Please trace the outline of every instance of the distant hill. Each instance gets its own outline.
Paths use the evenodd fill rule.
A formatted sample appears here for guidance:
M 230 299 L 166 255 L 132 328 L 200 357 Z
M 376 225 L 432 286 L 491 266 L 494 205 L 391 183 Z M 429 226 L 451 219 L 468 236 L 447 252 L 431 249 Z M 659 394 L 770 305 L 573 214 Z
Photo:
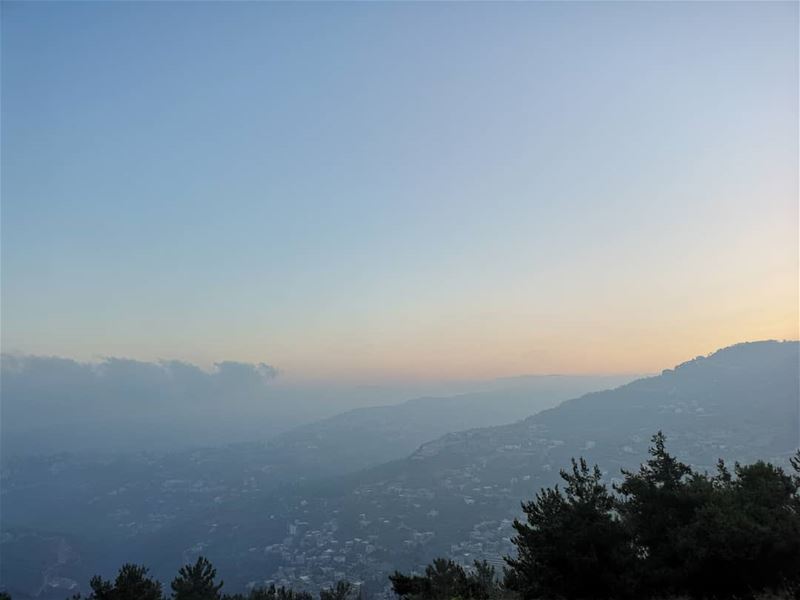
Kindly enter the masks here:
M 635 468 L 646 457 L 650 436 L 661 428 L 668 436 L 671 450 L 700 469 L 713 467 L 717 459 L 750 461 L 762 458 L 783 464 L 798 446 L 800 426 L 800 345 L 796 342 L 757 342 L 733 346 L 664 371 L 661 375 L 641 379 L 613 390 L 588 394 L 512 424 L 451 433 L 425 444 L 408 457 L 346 477 L 300 487 L 293 494 L 265 497 L 257 502 L 270 514 L 259 519 L 248 502 L 235 503 L 222 517 L 217 510 L 207 516 L 219 525 L 214 534 L 203 537 L 207 550 L 231 562 L 227 572 L 237 568 L 243 581 L 262 571 L 266 561 L 273 568 L 268 578 L 302 585 L 301 575 L 317 584 L 327 582 L 325 566 L 335 556 L 344 556 L 341 571 L 352 579 L 365 579 L 375 590 L 384 584 L 388 568 L 419 568 L 438 554 L 469 562 L 476 557 L 497 561 L 510 549 L 511 521 L 519 512 L 519 501 L 558 481 L 558 470 L 579 454 L 605 468 L 608 479 L 619 477 L 619 468 Z M 344 547 L 357 544 L 367 539 L 366 549 L 353 560 Z
M 580 376 L 553 375 L 549 376 L 530 376 L 497 380 L 490 383 L 491 390 L 445 397 L 424 397 L 393 405 L 354 409 L 327 419 L 293 429 L 264 443 L 264 460 L 268 461 L 274 480 L 312 479 L 353 471 L 405 456 L 423 444 L 446 433 L 479 427 L 510 423 L 555 406 L 566 400 L 589 392 L 613 388 L 632 380 L 635 376 Z
M 667 433 L 673 445 L 681 448 L 681 455 L 701 467 L 712 468 L 718 456 L 727 456 L 733 459 L 780 459 L 798 447 L 800 431 L 798 360 L 798 342 L 755 342 L 732 346 L 663 371 L 661 375 L 637 380 L 616 389 L 590 393 L 510 425 L 453 433 L 424 445 L 408 459 L 413 463 L 435 464 L 440 461 L 450 466 L 453 459 L 464 465 L 477 458 L 482 463 L 499 454 L 506 463 L 515 448 L 505 447 L 520 445 L 520 454 L 529 458 L 532 452 L 542 458 L 564 461 L 577 453 L 600 458 L 605 466 L 612 460 L 622 465 L 630 463 L 629 455 L 644 456 L 652 433 L 659 429 Z
M 712 468 L 718 457 L 746 462 L 761 458 L 782 464 L 797 446 L 800 427 L 800 345 L 796 342 L 756 342 L 733 346 L 611 390 L 585 394 L 510 424 L 454 431 L 479 415 L 485 425 L 496 423 L 503 411 L 525 410 L 526 392 L 503 392 L 506 408 L 486 402 L 496 390 L 455 399 L 418 401 L 387 408 L 356 411 L 296 430 L 272 442 L 161 456 L 128 457 L 89 465 L 69 457 L 41 459 L 40 466 L 4 472 L 3 520 L 16 526 L 3 534 L 3 581 L 20 572 L 30 581 L 42 579 L 39 565 L 46 564 L 55 592 L 44 586 L 42 596 L 64 598 L 63 587 L 70 579 L 82 582 L 95 570 L 109 576 L 123 559 L 147 562 L 159 576 L 169 577 L 182 562 L 206 554 L 225 575 L 228 589 L 267 581 L 315 590 L 340 578 L 363 582 L 366 596 L 385 591 L 388 571 L 420 567 L 439 554 L 464 562 L 483 557 L 499 565 L 502 555 L 510 551 L 511 520 L 520 513 L 519 503 L 558 479 L 558 470 L 579 454 L 603 467 L 609 480 L 619 476 L 619 468 L 635 468 L 645 457 L 650 436 L 660 428 L 667 434 L 671 451 L 700 468 Z M 439 426 L 453 431 L 417 445 L 417 439 Z M 383 456 L 411 447 L 405 457 L 375 465 Z M 341 465 L 374 465 L 349 474 Z M 49 549 L 48 560 L 31 548 Z M 61 499 L 54 491 L 65 488 L 71 491 Z
M 57 357 L 4 354 L 0 354 L 0 393 L 4 418 L 0 422 L 0 459 L 69 452 L 91 454 L 129 453 L 144 450 L 165 454 L 229 444 L 256 443 L 286 433 L 274 446 L 277 465 L 285 461 L 280 448 L 302 453 L 292 465 L 308 464 L 315 436 L 326 446 L 321 467 L 352 470 L 352 466 L 338 460 L 342 440 L 349 449 L 356 444 L 352 457 L 357 460 L 367 449 L 373 464 L 408 454 L 420 443 L 459 428 L 510 422 L 574 396 L 628 382 L 636 376 L 528 376 L 485 381 L 406 383 L 364 386 L 344 383 L 282 382 L 277 370 L 268 365 L 224 361 L 207 370 L 179 361 L 147 362 L 110 357 L 97 362 L 83 362 Z M 361 427 L 363 423 L 380 430 L 381 444 L 361 446 L 349 433 L 344 439 L 336 435 Z M 439 417 L 446 412 L 448 403 L 459 403 L 458 418 L 453 430 Z M 402 404 L 397 402 L 423 395 L 432 396 Z M 324 418 L 357 408 L 336 418 L 320 422 Z M 312 423 L 306 430 L 293 428 Z M 358 462 L 354 468 L 364 467 L 368 463 Z M 448 390 L 439 394 L 430 390 Z
M 185 520 L 190 532 L 177 534 L 172 542 L 193 545 L 192 519 L 211 510 L 226 510 L 232 502 L 244 501 L 289 487 L 355 471 L 408 455 L 425 442 L 450 431 L 490 424 L 508 423 L 585 392 L 615 386 L 630 380 L 633 376 L 554 376 L 521 376 L 483 383 L 481 392 L 434 398 L 419 398 L 399 404 L 357 409 L 294 429 L 260 443 L 244 443 L 165 453 L 148 452 L 113 454 L 84 453 L 20 457 L 3 461 L 2 528 L 10 534 L 2 538 L 1 581 L 18 586 L 15 598 L 24 597 L 22 592 L 40 589 L 42 595 L 62 598 L 73 581 L 85 581 L 93 569 L 129 559 L 141 546 L 143 559 L 153 555 L 150 544 L 164 531 Z M 40 564 L 49 565 L 47 575 L 42 574 Z

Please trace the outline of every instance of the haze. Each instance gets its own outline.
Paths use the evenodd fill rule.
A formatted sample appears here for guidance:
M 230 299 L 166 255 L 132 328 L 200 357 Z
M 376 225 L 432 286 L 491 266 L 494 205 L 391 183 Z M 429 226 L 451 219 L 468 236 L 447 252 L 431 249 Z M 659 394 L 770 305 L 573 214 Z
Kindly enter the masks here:
M 272 364 L 287 381 L 337 381 L 344 384 L 473 380 L 528 373 L 637 373 L 657 371 L 692 356 L 747 339 L 798 337 L 797 137 L 798 85 L 797 3 L 593 3 L 491 4 L 85 3 L 4 3 L 2 9 L 2 291 L 4 352 L 97 361 L 105 357 L 182 360 L 208 368 L 223 360 Z
M 0 1 L 0 600 L 443 600 L 790 598 L 800 590 L 800 137 L 800 4 L 796 2 L 38 2 Z

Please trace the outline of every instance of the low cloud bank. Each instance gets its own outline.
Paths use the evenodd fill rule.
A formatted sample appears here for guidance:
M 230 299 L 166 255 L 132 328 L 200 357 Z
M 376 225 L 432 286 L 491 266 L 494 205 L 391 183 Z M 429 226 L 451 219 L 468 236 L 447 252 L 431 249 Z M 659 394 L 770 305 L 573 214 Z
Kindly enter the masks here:
M 107 358 L 97 364 L 56 357 L 5 355 L 0 360 L 1 377 L 0 382 L 2 429 L 2 447 L 5 452 L 58 451 L 74 449 L 114 448 L 127 449 L 155 444 L 158 448 L 219 442 L 221 435 L 226 439 L 251 438 L 294 423 L 276 397 L 271 384 L 279 373 L 275 367 L 262 363 L 219 362 L 209 372 L 187 362 L 175 361 L 148 362 L 118 358 Z

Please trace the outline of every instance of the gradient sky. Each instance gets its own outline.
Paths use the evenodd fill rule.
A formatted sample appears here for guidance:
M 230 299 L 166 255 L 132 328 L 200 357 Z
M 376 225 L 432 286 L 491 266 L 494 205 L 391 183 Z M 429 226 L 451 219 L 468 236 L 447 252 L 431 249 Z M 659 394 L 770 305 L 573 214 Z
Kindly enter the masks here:
M 798 3 L 436 3 L 2 3 L 2 351 L 75 357 L 179 358 L 207 365 L 223 359 L 268 362 L 290 377 L 345 379 L 493 377 L 521 373 L 650 372 L 734 342 L 798 336 Z

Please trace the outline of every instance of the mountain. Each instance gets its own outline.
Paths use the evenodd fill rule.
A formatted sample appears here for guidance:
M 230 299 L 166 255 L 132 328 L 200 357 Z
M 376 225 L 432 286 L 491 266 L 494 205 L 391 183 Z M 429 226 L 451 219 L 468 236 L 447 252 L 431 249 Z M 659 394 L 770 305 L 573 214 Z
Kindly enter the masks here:
M 406 458 L 326 482 L 300 486 L 294 492 L 234 499 L 180 530 L 223 566 L 230 582 L 273 581 L 299 587 L 324 585 L 340 576 L 364 581 L 369 593 L 382 592 L 391 568 L 417 568 L 439 554 L 467 562 L 480 557 L 496 562 L 510 550 L 511 520 L 519 514 L 519 500 L 532 497 L 539 488 L 557 482 L 558 470 L 579 454 L 600 465 L 610 481 L 620 477 L 620 468 L 636 468 L 646 457 L 651 435 L 661 429 L 668 435 L 670 451 L 701 469 L 712 469 L 718 459 L 749 461 L 764 459 L 783 464 L 797 447 L 800 424 L 800 359 L 798 342 L 761 342 L 736 345 L 612 390 L 588 394 L 512 424 L 451 433 L 425 444 Z M 191 557 L 191 548 L 177 544 L 166 553 L 184 552 Z
M 511 422 L 585 392 L 610 387 L 630 380 L 632 376 L 528 376 L 487 382 L 482 391 L 448 397 L 415 399 L 400 404 L 357 409 L 254 443 L 244 443 L 167 453 L 111 454 L 87 453 L 18 457 L 4 461 L 2 473 L 2 563 L 0 573 L 2 582 L 15 588 L 15 598 L 24 594 L 62 598 L 72 585 L 86 581 L 93 569 L 114 568 L 117 562 L 131 559 L 141 546 L 142 560 L 151 563 L 153 541 L 177 521 L 190 523 L 213 507 L 223 510 L 233 498 L 248 499 L 302 483 L 349 473 L 408 455 L 421 444 L 452 430 Z M 196 536 L 192 532 L 174 538 L 182 544 Z M 180 560 L 181 550 L 171 560 Z
M 510 552 L 511 520 L 520 513 L 519 502 L 558 480 L 558 470 L 579 454 L 600 465 L 612 481 L 622 468 L 634 468 L 645 459 L 650 436 L 661 428 L 668 436 L 670 451 L 697 467 L 711 469 L 718 459 L 750 461 L 761 458 L 783 464 L 797 446 L 800 427 L 800 345 L 796 342 L 756 342 L 733 346 L 611 390 L 586 394 L 513 423 L 448 433 L 425 443 L 401 458 L 351 473 L 335 469 L 342 460 L 369 464 L 381 455 L 380 439 L 401 439 L 398 449 L 412 440 L 397 424 L 405 410 L 417 415 L 413 401 L 393 410 L 357 412 L 296 431 L 296 436 L 272 443 L 164 456 L 128 457 L 90 464 L 68 457 L 43 459 L 37 470 L 4 470 L 4 524 L 16 520 L 14 529 L 3 528 L 3 582 L 16 572 L 39 582 L 42 597 L 60 597 L 71 579 L 83 583 L 94 570 L 109 576 L 123 559 L 145 562 L 163 579 L 173 575 L 181 563 L 204 553 L 226 576 L 226 589 L 234 590 L 252 582 L 270 582 L 314 589 L 342 578 L 363 582 L 366 597 L 384 592 L 390 570 L 417 568 L 439 554 L 464 562 L 483 557 L 499 565 L 501 555 Z M 312 465 L 303 477 L 281 479 L 295 467 L 275 468 L 274 457 L 281 455 Z M 463 423 L 459 404 L 421 402 L 432 411 L 441 409 L 453 430 Z M 103 485 L 74 484 L 66 500 L 55 499 L 54 492 L 74 481 L 85 482 L 87 478 Z M 46 576 L 30 567 L 34 559 L 47 566 Z M 48 560 L 28 548 L 47 548 Z M 347 455 L 359 446 L 370 456 Z
M 405 456 L 423 444 L 446 433 L 484 426 L 506 424 L 557 405 L 565 400 L 590 392 L 615 387 L 632 380 L 634 376 L 577 376 L 552 375 L 511 378 L 491 382 L 489 390 L 446 397 L 427 397 L 414 399 L 400 404 L 355 409 L 318 422 L 296 428 L 265 443 L 263 459 L 267 460 L 272 483 L 324 477 L 353 471 Z

